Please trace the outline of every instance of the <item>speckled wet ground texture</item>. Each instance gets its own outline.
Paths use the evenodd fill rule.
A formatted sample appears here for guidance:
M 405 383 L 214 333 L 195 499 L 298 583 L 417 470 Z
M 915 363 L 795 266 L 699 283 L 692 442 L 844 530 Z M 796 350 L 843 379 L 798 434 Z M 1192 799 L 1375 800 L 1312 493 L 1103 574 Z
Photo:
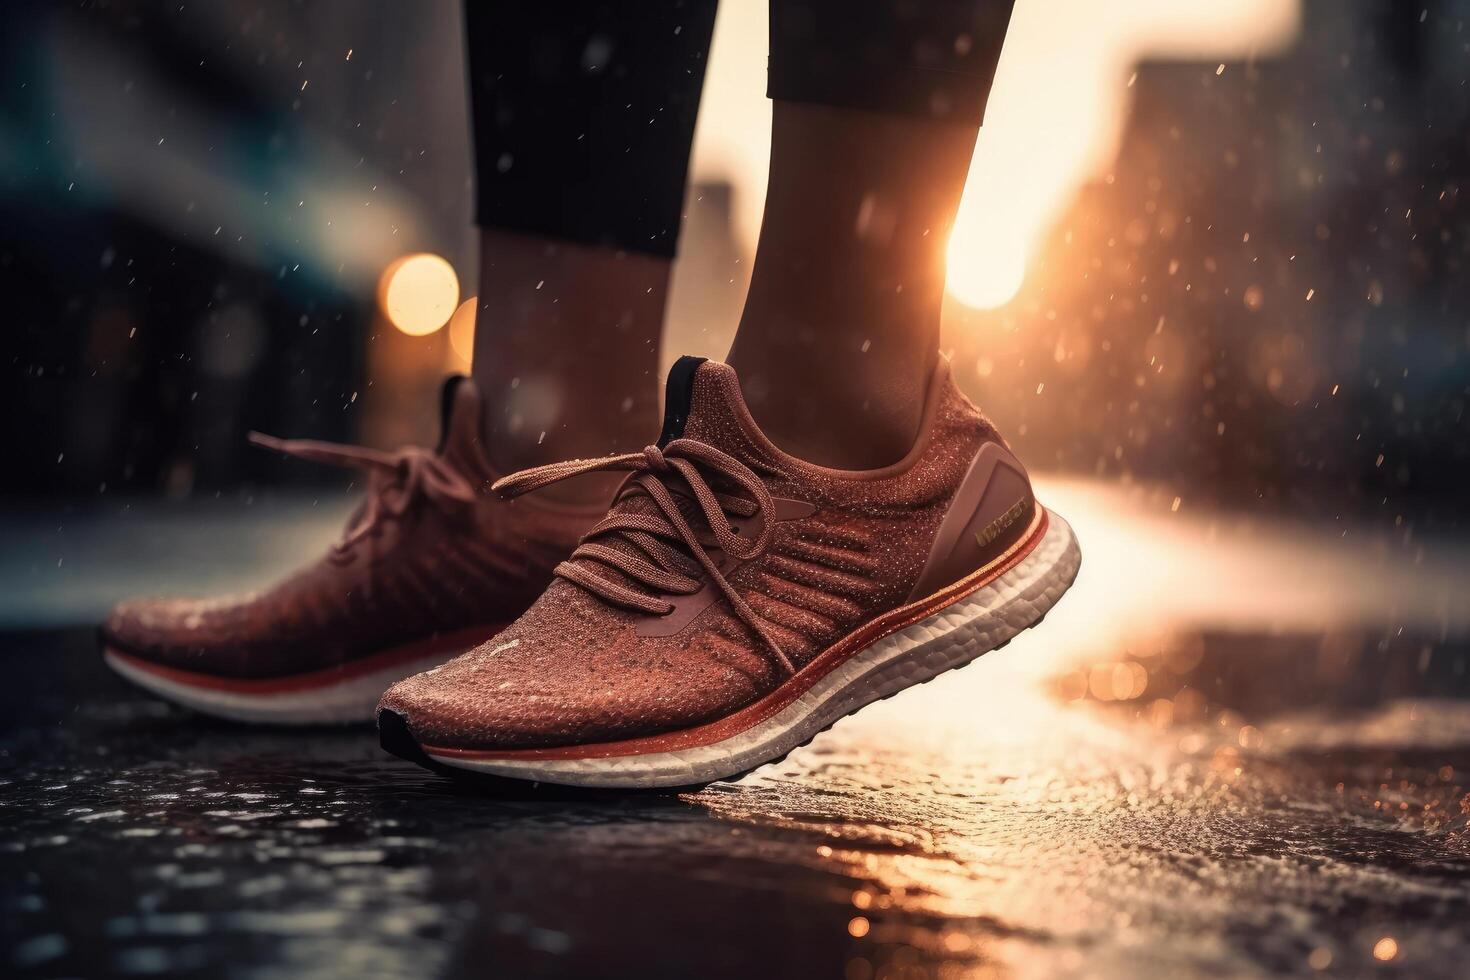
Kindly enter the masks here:
M 1002 667 L 976 666 L 853 717 L 780 765 L 698 793 L 673 796 L 573 796 L 445 780 L 381 753 L 370 730 L 264 732 L 203 720 L 153 701 L 105 672 L 87 630 L 5 636 L 4 732 L 0 745 L 0 925 L 11 975 L 141 975 L 941 977 L 978 975 L 1303 974 L 1462 976 L 1470 938 L 1470 649 L 1455 640 L 1362 630 L 1328 635 L 1189 632 L 1126 647 L 1025 685 Z M 1041 641 L 1031 639 L 996 656 L 1023 657 Z
M 1085 555 L 1077 584 L 1040 626 L 967 668 L 863 710 L 782 762 L 731 784 L 676 796 L 572 796 L 449 781 L 382 753 L 372 730 L 264 731 L 206 721 L 137 693 L 101 665 L 90 628 L 124 594 L 206 594 L 258 584 L 302 561 L 338 533 L 346 501 L 130 505 L 104 513 L 40 512 L 1 520 L 0 665 L 0 976 L 785 977 L 890 980 L 984 976 L 1466 975 L 1470 934 L 1470 541 L 1348 526 L 1312 527 L 1259 515 L 1197 512 L 1169 491 L 1044 479 L 1039 494 L 1075 527 Z

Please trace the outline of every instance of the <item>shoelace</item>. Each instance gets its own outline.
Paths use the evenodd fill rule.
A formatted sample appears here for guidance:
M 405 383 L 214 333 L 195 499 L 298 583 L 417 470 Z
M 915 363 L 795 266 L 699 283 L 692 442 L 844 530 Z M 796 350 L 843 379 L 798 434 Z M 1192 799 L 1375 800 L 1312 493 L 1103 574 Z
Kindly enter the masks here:
M 361 469 L 369 474 L 366 500 L 350 520 L 341 539 L 332 545 L 332 555 L 339 559 L 347 557 L 353 546 L 370 535 L 383 519 L 400 519 L 416 500 L 422 498 L 445 510 L 470 505 L 475 499 L 475 489 L 463 475 L 439 455 L 423 447 L 411 446 L 390 453 L 367 447 L 310 440 L 285 440 L 252 431 L 247 437 L 252 444 L 291 456 L 325 464 Z
M 697 440 L 679 438 L 662 447 L 649 446 L 640 452 L 596 459 L 565 461 L 524 470 L 498 480 L 491 489 L 510 499 L 575 476 L 600 471 L 633 472 L 632 485 L 649 496 L 659 513 L 612 512 L 585 534 L 569 559 L 556 566 L 555 575 L 573 582 L 614 605 L 653 615 L 667 615 L 675 607 L 659 594 L 692 595 L 702 587 L 701 579 L 689 573 L 688 554 L 723 594 L 736 614 L 755 634 L 788 673 L 796 669 L 760 619 L 726 579 L 682 511 L 667 482 L 678 478 L 687 486 L 704 517 L 715 546 L 738 561 L 748 561 L 765 552 L 773 536 L 773 500 L 761 479 L 738 459 Z M 700 468 L 726 478 L 752 499 L 714 492 Z M 744 518 L 761 515 L 760 530 L 753 538 L 740 535 L 726 514 Z M 629 587 L 598 569 L 604 565 L 652 591 L 653 595 Z M 633 548 L 617 550 L 599 539 L 617 538 Z M 669 541 L 681 542 L 683 552 Z

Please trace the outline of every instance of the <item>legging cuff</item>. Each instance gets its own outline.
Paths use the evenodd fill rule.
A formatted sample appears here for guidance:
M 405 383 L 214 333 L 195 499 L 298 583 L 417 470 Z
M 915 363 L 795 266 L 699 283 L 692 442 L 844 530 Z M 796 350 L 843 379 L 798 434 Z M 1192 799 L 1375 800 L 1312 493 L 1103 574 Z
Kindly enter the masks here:
M 768 97 L 777 100 L 817 104 L 920 118 L 946 120 L 978 127 L 983 119 L 1013 7 L 1013 0 L 887 0 L 857 4 L 847 0 L 777 0 L 771 4 Z

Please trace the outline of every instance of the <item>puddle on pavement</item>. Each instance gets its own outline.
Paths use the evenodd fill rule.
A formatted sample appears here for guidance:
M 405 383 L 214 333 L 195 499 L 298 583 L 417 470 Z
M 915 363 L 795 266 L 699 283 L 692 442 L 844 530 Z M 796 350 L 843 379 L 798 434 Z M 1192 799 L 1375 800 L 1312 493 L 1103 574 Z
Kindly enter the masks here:
M 637 964 L 639 974 L 886 977 L 1074 974 L 1129 976 L 1143 969 L 1229 973 L 1394 970 L 1450 977 L 1463 959 L 1470 894 L 1470 705 L 1466 643 L 1399 632 L 1263 633 L 1177 632 L 1072 661 L 1030 683 L 1001 658 L 1027 658 L 1041 640 L 1020 640 L 995 658 L 860 713 L 777 766 L 685 796 L 569 797 L 450 782 L 380 754 L 369 730 L 261 732 L 202 720 L 149 701 L 103 672 L 84 634 L 13 635 L 5 642 L 20 674 L 11 685 L 0 775 L 0 898 L 11 971 L 23 974 L 344 972 L 359 976 L 497 971 L 505 976 L 597 975 L 611 963 Z

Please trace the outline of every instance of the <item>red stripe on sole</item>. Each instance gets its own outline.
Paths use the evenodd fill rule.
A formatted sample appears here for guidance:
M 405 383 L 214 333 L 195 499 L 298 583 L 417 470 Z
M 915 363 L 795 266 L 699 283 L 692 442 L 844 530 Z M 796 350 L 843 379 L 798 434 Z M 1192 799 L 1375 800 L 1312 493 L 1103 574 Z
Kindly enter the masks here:
M 540 761 L 608 758 L 677 751 L 713 744 L 735 736 L 773 717 L 832 671 L 879 640 L 932 615 L 999 578 L 1027 557 L 1045 537 L 1049 522 L 1049 511 L 1039 505 L 1031 526 L 1019 542 L 988 565 L 932 595 L 878 617 L 828 648 L 767 696 L 726 717 L 698 726 L 662 734 L 613 742 L 544 748 L 505 750 L 473 749 L 422 744 L 423 752 L 443 759 Z
M 457 650 L 467 650 L 495 636 L 510 624 L 503 623 L 440 634 L 382 651 L 336 666 L 303 673 L 269 678 L 226 678 L 159 664 L 128 653 L 110 645 L 106 647 L 107 653 L 136 669 L 184 686 L 247 695 L 269 695 L 326 688 L 362 676 L 402 664 Z

